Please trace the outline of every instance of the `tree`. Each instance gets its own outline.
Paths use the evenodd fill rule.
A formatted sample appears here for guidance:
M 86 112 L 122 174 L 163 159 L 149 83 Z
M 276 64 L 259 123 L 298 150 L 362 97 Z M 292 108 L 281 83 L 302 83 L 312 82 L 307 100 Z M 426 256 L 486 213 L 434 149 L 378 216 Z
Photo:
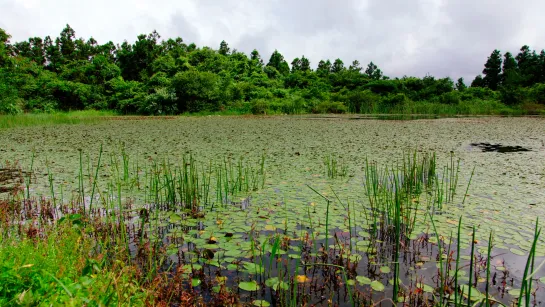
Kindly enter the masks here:
M 122 72 L 122 76 L 127 80 L 144 80 L 149 78 L 153 73 L 152 63 L 153 63 L 155 59 L 161 55 L 161 46 L 157 44 L 160 36 L 155 30 L 153 32 L 147 35 L 144 34 L 138 35 L 136 42 L 132 45 L 125 41 L 121 46 L 117 48 L 117 58 L 118 64 Z
M 192 70 L 184 72 L 180 72 L 175 75 L 172 81 L 172 85 L 176 94 L 177 100 L 177 110 L 180 112 L 194 112 L 206 110 L 209 111 L 215 111 L 219 109 L 220 103 L 220 94 L 218 90 L 219 78 L 217 74 L 206 72 L 200 72 L 196 70 Z
M 317 70 L 316 71 L 318 74 L 319 75 L 323 77 L 324 76 L 328 75 L 331 71 L 331 63 L 329 60 L 325 61 L 321 60 L 318 64 Z
M 464 82 L 464 80 L 462 77 L 458 79 L 456 84 L 455 87 L 457 90 L 461 92 L 465 90 L 467 87 Z
M 503 86 L 515 85 L 520 82 L 520 77 L 519 75 L 517 62 L 510 52 L 506 52 L 504 55 L 502 70 L 501 82 Z
M 310 61 L 303 55 L 301 59 L 301 71 L 305 72 L 310 71 L 311 71 L 310 65 Z
M 285 61 L 283 55 L 276 50 L 272 53 L 272 54 L 268 63 L 267 66 L 275 69 L 282 75 L 287 75 L 290 71 L 288 63 Z
M 67 24 L 60 34 L 60 38 L 58 40 L 58 44 L 62 58 L 62 61 L 65 62 L 70 61 L 75 59 L 76 55 L 75 30 Z
M 485 87 L 485 84 L 482 75 L 477 75 L 473 81 L 472 80 L 471 87 Z
M 540 69 L 540 77 L 539 82 L 541 83 L 545 83 L 545 50 L 542 50 L 539 57 Z
M 383 74 L 381 70 L 379 69 L 377 65 L 376 65 L 371 61 L 368 65 L 365 71 L 365 74 L 370 78 L 375 80 L 379 80 L 382 78 Z
M 226 56 L 227 55 L 229 54 L 230 50 L 227 43 L 226 44 L 225 40 L 221 40 L 223 41 L 220 43 L 219 53 Z
M 485 67 L 482 73 L 484 74 L 483 81 L 485 86 L 493 90 L 497 90 L 497 89 L 500 84 L 501 80 L 501 72 L 502 60 L 500 51 L 496 49 L 492 53 L 488 58 L 486 64 L 485 62 Z
M 0 29 L 0 68 L 1 68 L 8 65 L 10 53 L 10 46 L 9 44 L 11 36 L 1 28 Z
M 301 66 L 302 64 L 301 59 L 297 58 L 296 58 L 292 61 L 291 66 L 291 72 L 294 73 L 298 71 L 301 71 Z
M 62 62 L 62 55 L 59 49 L 58 38 L 54 44 L 50 36 L 46 36 L 44 43 L 44 47 L 46 59 L 46 67 L 51 71 L 55 72 L 59 72 L 61 68 Z
M 332 73 L 339 73 L 345 70 L 343 61 L 341 59 L 337 58 L 334 62 L 332 67 L 331 70 Z
M 539 58 L 535 51 L 532 51 L 529 46 L 525 45 L 520 49 L 520 51 L 516 58 L 517 61 L 522 84 L 525 86 L 530 86 L 538 82 L 540 73 L 539 72 Z
M 363 68 L 362 68 L 359 61 L 355 59 L 349 67 L 349 71 L 356 72 L 360 73 Z

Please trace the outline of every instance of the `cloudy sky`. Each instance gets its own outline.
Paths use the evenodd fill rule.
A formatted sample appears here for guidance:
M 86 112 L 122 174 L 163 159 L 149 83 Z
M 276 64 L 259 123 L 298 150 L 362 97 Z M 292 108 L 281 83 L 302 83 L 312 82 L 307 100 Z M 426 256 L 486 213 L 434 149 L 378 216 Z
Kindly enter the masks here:
M 256 47 L 266 61 L 276 48 L 291 62 L 294 57 L 307 56 L 315 68 L 319 60 L 341 58 L 347 66 L 356 58 L 364 66 L 370 61 L 374 62 L 389 76 L 423 76 L 430 74 L 439 77 L 449 76 L 455 79 L 463 75 L 468 83 L 475 75 L 480 73 L 488 55 L 495 49 L 516 53 L 524 43 L 539 51 L 545 47 L 545 1 L 538 0 L 328 0 L 95 0 L 0 0 L 0 26 L 13 36 L 12 41 L 26 40 L 30 36 L 57 36 L 66 24 L 70 24 L 76 31 L 77 36 L 87 38 L 92 36 L 100 43 L 134 41 L 137 35 L 157 30 L 163 38 L 181 36 L 185 41 L 217 48 L 222 40 L 226 40 L 231 47 L 248 53 Z

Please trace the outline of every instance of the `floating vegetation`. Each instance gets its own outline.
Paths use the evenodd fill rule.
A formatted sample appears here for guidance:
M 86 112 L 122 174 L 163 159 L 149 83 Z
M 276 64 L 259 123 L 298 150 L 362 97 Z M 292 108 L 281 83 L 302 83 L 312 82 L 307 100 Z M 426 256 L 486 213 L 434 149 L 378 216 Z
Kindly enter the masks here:
M 498 224 L 499 218 L 514 207 L 484 207 L 475 201 L 475 186 L 482 178 L 480 165 L 465 163 L 453 152 L 407 150 L 384 161 L 367 154 L 343 159 L 330 155 L 328 160 L 321 155 L 298 162 L 303 155 L 277 158 L 278 152 L 261 151 L 257 153 L 236 155 L 226 151 L 214 158 L 194 151 L 184 151 L 176 156 L 151 153 L 133 154 L 127 142 L 114 142 L 108 146 L 97 145 L 95 152 L 80 151 L 73 153 L 74 167 L 66 174 L 56 171 L 55 159 L 47 159 L 46 163 L 34 158 L 8 166 L 18 165 L 17 180 L 25 187 L 2 195 L 0 218 L 2 238 L 38 240 L 68 224 L 80 229 L 92 248 L 88 255 L 108 259 L 100 268 L 110 268 L 115 264 L 138 268 L 138 284 L 152 291 L 153 304 L 182 305 L 210 305 L 287 306 L 316 305 L 363 306 L 394 302 L 408 306 L 536 305 L 544 296 L 542 262 L 545 251 L 538 221 Z M 323 176 L 333 164 L 338 176 Z M 341 176 L 343 168 L 350 169 L 350 176 Z M 537 213 L 540 206 L 530 206 Z

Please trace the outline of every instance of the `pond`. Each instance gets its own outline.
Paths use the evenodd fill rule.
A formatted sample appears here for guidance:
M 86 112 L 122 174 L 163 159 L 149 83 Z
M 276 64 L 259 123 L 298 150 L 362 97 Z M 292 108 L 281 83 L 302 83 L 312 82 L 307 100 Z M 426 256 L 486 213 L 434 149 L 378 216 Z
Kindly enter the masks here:
M 298 303 L 348 305 L 392 298 L 394 275 L 400 278 L 400 299 L 415 305 L 434 300 L 442 293 L 452 299 L 448 289 L 440 290 L 440 275 L 451 280 L 454 275 L 452 252 L 456 252 L 458 221 L 462 216 L 459 284 L 467 286 L 472 272 L 473 300 L 482 299 L 488 280 L 490 296 L 509 305 L 518 295 L 528 256 L 531 250 L 536 219 L 545 213 L 545 119 L 484 117 L 473 118 L 385 120 L 350 116 L 307 116 L 239 117 L 210 116 L 170 118 L 166 121 L 139 119 L 100 122 L 95 124 L 18 128 L 0 131 L 0 167 L 6 175 L 14 164 L 27 172 L 3 185 L 9 188 L 32 172 L 28 193 L 32 197 L 55 197 L 55 203 L 68 203 L 82 196 L 80 187 L 84 186 L 86 207 L 93 206 L 90 195 L 94 195 L 95 215 L 107 218 L 109 211 L 130 202 L 126 220 L 140 228 L 129 233 L 133 255 L 137 259 L 142 238 L 160 243 L 169 254 L 163 269 L 172 272 L 173 278 L 184 278 L 186 286 L 210 300 L 223 284 L 233 289 L 242 300 L 259 306 L 290 301 L 295 291 Z M 376 187 L 394 183 L 395 171 L 413 163 L 427 169 L 432 166 L 418 163 L 434 154 L 436 181 L 406 195 L 414 217 L 398 224 L 404 230 L 397 237 L 391 232 L 394 226 L 371 218 L 390 219 L 389 209 L 373 207 L 370 170 L 376 165 Z M 197 186 L 199 206 L 184 210 L 197 198 L 185 190 L 169 203 L 165 171 L 175 179 L 185 171 L 197 177 L 182 184 Z M 540 268 L 534 276 L 535 299 L 540 302 L 545 296 L 542 284 L 545 271 Z M 545 257 L 544 237 L 538 240 L 535 252 L 536 269 Z M 488 279 L 486 265 L 490 232 L 493 236 Z M 396 246 L 394 237 L 403 242 L 397 261 L 392 258 Z M 96 184 L 92 180 L 100 155 L 101 161 Z M 474 258 L 470 257 L 471 241 L 474 246 Z M 391 187 L 380 198 L 395 190 Z M 475 239 L 471 238 L 473 226 L 476 232 Z

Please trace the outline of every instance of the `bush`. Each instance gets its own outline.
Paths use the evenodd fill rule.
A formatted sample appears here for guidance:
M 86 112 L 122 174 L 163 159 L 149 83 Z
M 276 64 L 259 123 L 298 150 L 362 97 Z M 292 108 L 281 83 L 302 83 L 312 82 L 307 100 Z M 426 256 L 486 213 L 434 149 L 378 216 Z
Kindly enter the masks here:
M 218 75 L 208 72 L 201 72 L 194 70 L 184 72 L 180 72 L 175 75 L 172 81 L 172 85 L 177 98 L 177 107 L 179 112 L 215 111 L 219 110 L 221 104 L 219 87 L 220 79 Z
M 531 99 L 530 91 L 528 89 L 520 87 L 501 87 L 499 91 L 500 93 L 500 98 L 501 102 L 505 104 L 505 105 L 511 105 L 509 106 L 525 103 L 530 101 Z
M 450 91 L 452 92 L 443 93 L 443 94 L 439 96 L 439 102 L 443 104 L 455 105 L 459 103 L 461 101 L 460 97 L 460 93 L 456 91 Z
M 478 87 L 470 87 L 468 88 L 462 92 L 460 98 L 464 101 L 471 100 L 475 98 L 481 99 L 484 100 L 497 100 L 499 99 L 499 95 L 494 91 L 488 88 Z
M 384 107 L 388 109 L 389 109 L 393 108 L 397 106 L 401 106 L 406 103 L 410 103 L 410 100 L 405 94 L 401 93 L 396 93 L 398 94 L 388 94 L 390 95 L 384 97 L 380 100 L 380 104 Z
M 540 84 L 536 84 L 531 88 L 530 93 L 531 91 L 531 96 L 535 103 L 543 105 L 545 105 L 545 84 L 541 83 Z
M 313 112 L 314 113 L 320 113 L 324 114 L 327 113 L 331 113 L 338 114 L 345 113 L 349 110 L 348 109 L 342 102 L 336 101 L 324 101 L 319 103 L 314 107 Z
M 524 102 L 520 107 L 522 111 L 526 114 L 533 115 L 539 115 L 544 113 L 545 111 L 545 104 L 540 104 L 532 102 Z
M 347 106 L 351 112 L 360 113 L 372 113 L 376 106 L 380 100 L 380 96 L 376 95 L 372 91 L 368 90 L 363 91 L 359 90 L 354 90 L 356 91 L 348 92 L 347 97 Z
M 252 113 L 253 114 L 266 114 L 269 106 L 269 103 L 264 99 L 258 99 L 252 101 L 250 106 L 250 110 Z

